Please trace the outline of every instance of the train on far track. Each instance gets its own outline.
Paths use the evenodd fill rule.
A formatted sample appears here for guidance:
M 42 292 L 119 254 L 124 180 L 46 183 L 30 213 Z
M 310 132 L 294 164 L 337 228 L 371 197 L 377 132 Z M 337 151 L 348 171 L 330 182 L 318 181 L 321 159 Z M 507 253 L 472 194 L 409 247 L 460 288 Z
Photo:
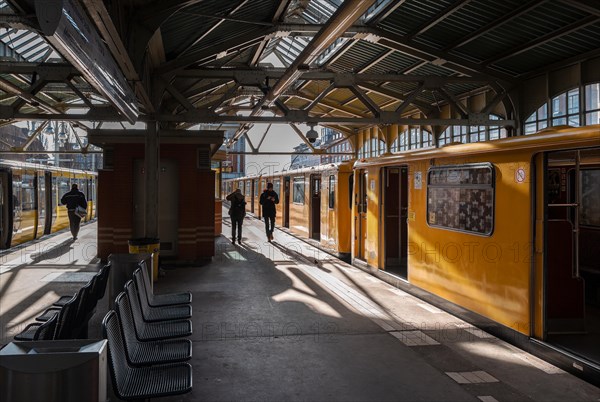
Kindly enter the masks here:
M 60 204 L 61 196 L 70 190 L 72 184 L 77 184 L 80 191 L 84 193 L 88 202 L 87 215 L 82 222 L 93 220 L 96 216 L 97 186 L 97 172 L 70 169 L 6 160 L 0 160 L 0 249 L 7 249 L 58 231 L 69 227 L 69 222 L 66 206 Z

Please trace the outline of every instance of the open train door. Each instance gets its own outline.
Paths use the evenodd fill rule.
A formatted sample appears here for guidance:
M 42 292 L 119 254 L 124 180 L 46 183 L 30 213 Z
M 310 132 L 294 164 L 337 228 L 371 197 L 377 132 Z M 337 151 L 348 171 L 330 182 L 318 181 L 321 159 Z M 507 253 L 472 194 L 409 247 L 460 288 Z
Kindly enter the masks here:
M 12 205 L 10 205 L 11 196 L 9 191 L 12 187 L 9 182 L 9 172 L 0 170 L 0 249 L 5 249 L 9 247 L 12 224 L 11 214 L 8 212 L 12 210 Z
M 356 185 L 357 191 L 355 195 L 356 197 L 355 201 L 357 210 L 357 214 L 355 217 L 355 233 L 357 245 L 356 252 L 357 252 L 356 256 L 359 260 L 366 261 L 366 251 L 367 229 L 367 209 L 368 205 L 367 190 L 367 174 L 365 170 L 359 170 L 355 176 L 357 181 Z
M 544 189 L 544 264 L 545 304 L 544 308 L 545 318 L 545 339 L 550 340 L 562 335 L 581 333 L 585 332 L 585 283 L 579 271 L 579 233 L 580 201 L 579 197 L 580 179 L 580 150 L 546 153 L 546 167 L 543 171 Z
M 284 202 L 283 207 L 283 226 L 287 228 L 291 227 L 290 226 L 290 221 L 289 217 L 290 213 L 290 176 L 286 176 L 285 178 L 284 176 L 284 194 L 283 198 Z
M 320 241 L 321 212 L 321 175 L 311 175 L 310 178 L 311 193 L 310 214 L 311 223 L 310 225 L 311 237 L 312 239 Z
M 385 270 L 392 273 L 396 274 L 405 279 L 407 278 L 407 222 L 408 200 L 408 168 L 404 166 L 400 167 L 390 167 L 382 169 L 383 202 L 382 209 L 383 208 L 385 252 Z

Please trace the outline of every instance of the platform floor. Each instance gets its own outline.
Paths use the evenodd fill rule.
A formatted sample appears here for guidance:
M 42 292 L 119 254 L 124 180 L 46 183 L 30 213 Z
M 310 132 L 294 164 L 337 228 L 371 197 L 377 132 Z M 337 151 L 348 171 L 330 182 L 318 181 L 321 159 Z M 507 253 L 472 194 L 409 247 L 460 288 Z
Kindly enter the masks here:
M 600 401 L 600 389 L 573 376 L 343 262 L 281 231 L 276 231 L 274 244 L 266 243 L 262 223 L 251 218 L 245 220 L 242 245 L 232 245 L 229 239 L 230 225 L 225 213 L 224 235 L 217 239 L 217 256 L 204 266 L 167 269 L 156 285 L 156 293 L 189 290 L 193 292 L 193 352 L 194 388 L 192 393 L 163 400 L 183 401 L 282 400 L 327 401 L 515 401 Z M 70 272 L 96 271 L 98 265 L 87 254 L 95 245 L 95 224 L 83 227 L 79 241 L 68 246 L 60 235 L 48 240 L 59 250 L 52 261 L 50 254 L 39 256 L 33 261 L 11 268 L 0 275 L 0 306 L 3 342 L 22 325 L 58 295 L 83 284 L 59 282 L 61 275 Z M 104 299 L 90 327 L 90 336 L 99 334 L 99 323 L 108 305 Z

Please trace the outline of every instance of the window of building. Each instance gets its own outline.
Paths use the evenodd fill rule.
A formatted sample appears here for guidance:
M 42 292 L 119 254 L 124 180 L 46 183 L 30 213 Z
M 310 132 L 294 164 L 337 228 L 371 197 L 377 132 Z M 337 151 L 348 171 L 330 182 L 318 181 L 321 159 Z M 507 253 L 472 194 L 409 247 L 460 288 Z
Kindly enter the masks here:
M 585 89 L 585 124 L 588 125 L 600 124 L 600 82 L 595 84 L 587 85 Z
M 525 134 L 532 134 L 551 126 L 567 125 L 577 127 L 583 124 L 588 125 L 600 124 L 600 83 L 595 83 L 584 86 L 583 91 L 579 88 L 575 88 L 560 94 L 543 105 L 526 119 L 525 124 Z M 583 93 L 583 99 L 580 97 Z
M 304 204 L 304 177 L 302 176 L 300 177 L 294 177 L 293 180 L 293 202 L 297 204 Z
M 329 178 L 328 199 L 328 204 L 330 209 L 333 209 L 335 206 L 335 176 L 330 174 Z
M 561 94 L 551 100 L 552 118 L 552 126 L 569 125 L 577 128 L 580 124 L 579 115 L 580 108 L 579 107 L 579 89 L 577 88 Z
M 427 190 L 427 221 L 430 226 L 487 236 L 492 235 L 494 219 L 494 169 L 490 163 L 469 165 L 434 167 L 428 171 Z

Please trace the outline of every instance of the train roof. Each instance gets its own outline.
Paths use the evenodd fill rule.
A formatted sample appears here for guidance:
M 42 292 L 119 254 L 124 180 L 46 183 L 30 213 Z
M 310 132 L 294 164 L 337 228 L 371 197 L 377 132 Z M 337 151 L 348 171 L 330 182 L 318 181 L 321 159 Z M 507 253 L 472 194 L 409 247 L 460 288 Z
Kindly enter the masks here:
M 58 167 L 36 163 L 23 162 L 19 161 L 9 160 L 0 160 L 0 167 L 11 168 L 16 169 L 39 170 L 55 172 L 65 172 L 75 174 L 80 174 L 97 175 L 97 172 L 93 171 L 74 169 L 62 167 Z
M 307 173 L 322 172 L 330 170 L 342 170 L 346 168 L 351 171 L 354 160 L 350 160 L 341 162 L 331 163 L 307 167 L 303 167 L 289 170 L 278 171 L 271 174 L 253 175 L 248 175 L 237 178 L 229 179 L 223 181 L 227 182 L 229 181 L 244 180 L 249 180 L 259 178 L 264 178 L 282 176 L 302 174 Z
M 512 137 L 496 140 L 466 144 L 452 144 L 437 148 L 426 148 L 401 152 L 368 159 L 357 160 L 353 167 L 358 168 L 373 165 L 386 165 L 418 160 L 448 157 L 455 157 L 525 150 L 539 151 L 570 148 L 600 146 L 600 125 L 577 127 L 558 127 L 547 129 L 531 135 Z

